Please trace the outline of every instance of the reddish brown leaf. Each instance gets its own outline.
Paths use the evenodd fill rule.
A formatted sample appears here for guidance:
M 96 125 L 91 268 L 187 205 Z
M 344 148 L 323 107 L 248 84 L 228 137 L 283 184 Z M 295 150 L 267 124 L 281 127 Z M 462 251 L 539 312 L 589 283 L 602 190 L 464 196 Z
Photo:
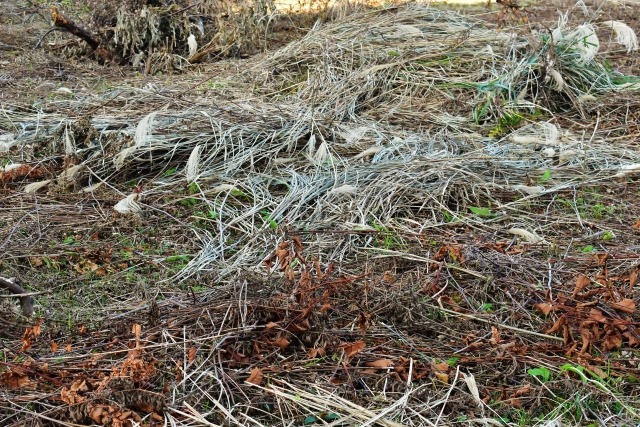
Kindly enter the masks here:
M 514 397 L 520 397 L 526 395 L 527 395 L 532 391 L 532 387 L 531 384 L 528 383 L 522 387 L 518 389 L 514 392 Z
M 261 369 L 256 367 L 256 368 L 251 369 L 249 378 L 245 381 L 252 384 L 259 385 L 262 381 L 264 376 L 261 370 Z
M 589 319 L 600 323 L 605 323 L 607 320 L 600 310 L 596 309 L 591 309 L 589 313 Z
M 323 348 L 314 348 L 310 350 L 308 355 L 310 359 L 311 358 L 324 357 L 326 354 L 326 350 Z
M 615 330 L 611 330 L 605 337 L 603 343 L 603 347 L 605 351 L 609 351 L 617 349 L 622 346 L 622 337 L 619 331 Z
M 577 277 L 576 282 L 572 296 L 574 297 L 578 295 L 581 291 L 591 283 L 590 279 L 586 276 L 581 274 Z
M 26 386 L 31 382 L 28 376 L 24 374 L 10 371 L 3 373 L 0 377 L 0 384 L 9 389 L 15 389 L 22 388 Z
M 501 341 L 501 339 L 500 334 L 498 330 L 495 326 L 491 326 L 491 330 L 492 334 L 491 343 L 496 345 L 500 343 Z
M 71 352 L 72 350 L 72 348 L 71 343 L 68 343 L 65 347 L 65 351 L 67 352 Z
M 434 369 L 440 372 L 442 372 L 447 373 L 450 368 L 449 364 L 446 362 L 439 362 L 441 363 L 433 364 Z
M 383 369 L 393 367 L 394 364 L 392 360 L 388 359 L 380 359 L 371 362 L 367 362 L 366 361 L 365 366 L 374 368 Z
M 339 348 L 343 349 L 347 357 L 352 357 L 360 352 L 364 349 L 366 345 L 364 341 L 361 340 L 353 343 L 346 343 L 339 346 Z
M 188 355 L 187 360 L 188 364 L 192 364 L 194 361 L 196 356 L 197 350 L 195 346 L 193 346 L 188 349 Z
M 180 383 L 183 379 L 183 372 L 182 367 L 180 362 L 175 362 L 175 379 L 176 383 Z
M 604 265 L 609 256 L 607 253 L 598 253 L 594 255 L 595 260 L 596 259 L 598 266 L 600 266 Z
M 267 330 L 275 328 L 279 326 L 277 323 L 273 322 L 269 322 L 265 327 Z
M 553 308 L 552 304 L 548 303 L 537 303 L 539 304 L 535 304 L 534 307 L 536 309 L 545 315 L 547 315 L 551 312 Z
M 22 352 L 29 350 L 31 346 L 31 340 L 30 336 L 25 336 L 24 338 L 23 336 L 21 350 Z M 30 329 L 29 327 L 28 329 Z
M 281 348 L 279 349 L 284 349 L 288 347 L 290 343 L 285 337 L 280 336 L 271 342 L 271 344 L 275 346 Z
M 56 341 L 51 341 L 50 345 L 51 349 L 52 352 L 54 353 L 58 351 L 58 345 L 54 342 Z
M 323 313 L 327 311 L 332 307 L 330 303 L 325 303 L 320 307 L 319 312 Z
M 622 301 L 618 302 L 611 302 L 610 305 L 613 308 L 617 310 L 622 311 L 626 313 L 632 313 L 636 310 L 636 305 L 634 301 L 630 299 L 623 299 Z
M 73 382 L 70 388 L 70 391 L 75 392 L 88 390 L 88 388 L 86 384 L 86 381 L 80 379 Z
M 638 275 L 636 271 L 634 269 L 629 275 L 629 290 L 632 291 L 634 287 L 638 282 Z
M 564 316 L 560 316 L 556 321 L 552 327 L 545 332 L 545 333 L 550 334 L 558 332 L 565 322 L 565 318 Z
M 396 278 L 391 271 L 385 271 L 382 278 L 383 282 L 387 284 L 391 284 L 395 282 L 396 280 Z
M 358 324 L 361 330 L 363 336 L 364 334 L 365 336 L 368 327 L 369 321 L 371 316 L 367 313 L 360 312 L 358 316 Z
M 505 400 L 501 403 L 504 403 L 512 407 L 517 408 L 521 408 L 522 406 L 520 399 L 514 398 L 510 398 Z
M 628 344 L 629 346 L 634 347 L 639 345 L 640 343 L 640 339 L 638 339 L 637 334 L 635 334 L 629 331 L 623 333 L 623 337 L 627 338 Z
M 299 236 L 295 235 L 292 239 L 294 244 L 295 251 L 299 254 L 303 251 L 303 246 Z

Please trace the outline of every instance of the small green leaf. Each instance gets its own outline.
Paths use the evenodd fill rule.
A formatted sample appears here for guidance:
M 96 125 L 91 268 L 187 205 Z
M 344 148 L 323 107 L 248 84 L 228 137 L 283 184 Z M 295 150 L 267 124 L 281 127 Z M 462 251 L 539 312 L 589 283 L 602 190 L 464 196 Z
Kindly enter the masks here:
M 450 367 L 454 367 L 456 366 L 458 361 L 459 361 L 460 357 L 455 356 L 448 358 L 446 362 Z
M 494 310 L 494 305 L 491 303 L 485 303 L 481 305 L 479 309 L 482 311 L 487 312 L 493 312 Z
M 532 368 L 528 370 L 527 371 L 528 374 L 537 378 L 540 378 L 543 382 L 547 382 L 551 379 L 551 374 L 550 370 L 544 367 L 540 367 L 538 368 Z
M 315 424 L 313 423 L 319 422 L 319 419 L 317 417 L 313 416 L 309 416 L 305 418 L 303 424 L 306 425 Z
M 538 182 L 542 184 L 543 183 L 548 182 L 551 177 L 552 173 L 551 170 L 546 170 L 543 175 L 539 178 Z
M 176 173 L 177 169 L 178 168 L 174 168 L 176 167 L 169 169 L 163 173 L 163 177 L 168 177 Z
M 495 214 L 491 212 L 491 210 L 485 207 L 477 207 L 471 206 L 469 208 L 471 212 L 480 217 L 486 218 L 495 216 Z
M 331 422 L 329 421 L 334 421 L 340 418 L 341 417 L 337 414 L 333 413 L 329 413 L 322 417 L 324 421 Z

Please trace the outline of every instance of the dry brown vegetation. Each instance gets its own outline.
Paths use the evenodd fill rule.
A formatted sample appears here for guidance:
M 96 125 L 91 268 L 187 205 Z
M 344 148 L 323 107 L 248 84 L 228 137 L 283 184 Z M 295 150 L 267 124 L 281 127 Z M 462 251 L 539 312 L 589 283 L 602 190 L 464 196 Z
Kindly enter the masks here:
M 247 2 L 68 2 L 58 6 L 61 13 L 93 32 L 114 58 L 95 57 L 82 41 L 59 30 L 48 33 L 49 3 L 17 1 L 0 16 L 0 134 L 0 277 L 16 277 L 35 302 L 33 317 L 23 317 L 14 296 L 1 294 L 4 314 L 0 320 L 0 425 L 214 426 L 329 425 L 335 426 L 566 425 L 636 425 L 639 421 L 639 261 L 640 85 L 637 44 L 621 23 L 638 32 L 638 15 L 625 4 L 534 3 L 516 15 L 495 9 L 417 4 L 388 7 L 319 3 L 313 15 L 285 13 L 273 3 Z M 199 27 L 195 52 L 188 44 L 189 33 Z M 556 8 L 570 13 L 559 21 Z

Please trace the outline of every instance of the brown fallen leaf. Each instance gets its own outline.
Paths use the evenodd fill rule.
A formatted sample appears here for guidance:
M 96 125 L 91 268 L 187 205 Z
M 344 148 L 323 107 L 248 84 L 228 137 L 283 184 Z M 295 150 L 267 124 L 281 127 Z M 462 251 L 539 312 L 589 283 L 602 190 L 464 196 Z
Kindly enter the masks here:
M 9 389 L 16 389 L 25 387 L 31 382 L 28 376 L 24 374 L 10 371 L 3 373 L 0 377 L 0 384 Z
M 634 269 L 629 275 L 629 285 L 631 291 L 638 282 L 638 275 L 636 271 Z
M 389 368 L 394 366 L 394 364 L 392 360 L 388 359 L 379 359 L 371 362 L 367 362 L 366 361 L 365 366 L 374 368 L 383 369 Z
M 360 352 L 364 349 L 366 345 L 364 341 L 362 340 L 352 343 L 346 343 L 339 346 L 339 348 L 343 349 L 347 357 L 352 357 Z
M 496 345 L 500 343 L 501 341 L 501 339 L 500 334 L 498 330 L 495 326 L 491 326 L 491 332 L 492 334 L 491 343 Z
M 553 305 L 549 303 L 539 303 L 534 305 L 534 308 L 541 312 L 542 313 L 546 316 L 547 315 L 552 311 L 553 307 Z
M 437 371 L 446 373 L 447 372 L 449 371 L 450 367 L 448 363 L 446 362 L 439 362 L 441 363 L 433 364 L 433 368 Z
M 256 368 L 251 369 L 249 378 L 245 381 L 245 382 L 253 384 L 258 385 L 262 382 L 263 378 L 263 373 L 261 369 L 256 367 Z
M 448 383 L 449 376 L 446 373 L 435 371 L 434 374 L 436 378 L 440 381 L 444 383 Z
M 187 358 L 188 364 L 192 364 L 194 362 L 196 354 L 197 351 L 195 346 L 193 346 L 188 349 L 188 353 Z
M 288 347 L 290 343 L 286 338 L 281 336 L 272 341 L 271 344 L 275 346 L 281 348 L 279 349 L 284 349 Z
M 610 305 L 613 308 L 617 310 L 622 311 L 626 313 L 632 313 L 636 310 L 636 305 L 634 301 L 630 299 L 626 298 L 619 302 L 611 302 Z
M 520 397 L 528 394 L 532 391 L 532 387 L 531 384 L 527 383 L 522 387 L 518 389 L 514 392 L 514 397 Z
M 577 278 L 572 297 L 576 297 L 581 291 L 591 283 L 590 279 L 586 276 L 582 274 L 580 274 Z
M 308 356 L 309 358 L 313 359 L 319 357 L 323 357 L 326 355 L 326 351 L 325 348 L 321 347 L 323 348 L 314 348 L 309 351 Z

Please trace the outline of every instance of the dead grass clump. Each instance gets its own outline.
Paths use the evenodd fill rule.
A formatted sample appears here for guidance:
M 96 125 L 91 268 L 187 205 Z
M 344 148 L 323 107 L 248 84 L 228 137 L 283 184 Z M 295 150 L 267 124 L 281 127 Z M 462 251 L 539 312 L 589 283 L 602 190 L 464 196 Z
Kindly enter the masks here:
M 111 51 L 116 53 L 125 61 L 149 73 L 179 69 L 191 63 L 200 62 L 211 57 L 242 56 L 259 50 L 265 47 L 265 35 L 275 9 L 270 0 L 242 1 L 225 2 L 203 1 L 192 4 L 185 2 L 151 2 L 123 1 L 119 3 L 99 2 L 89 3 L 93 25 L 100 32 Z
M 449 12 L 422 6 L 363 13 L 346 22 L 338 22 L 310 32 L 307 36 L 272 55 L 265 63 L 258 66 L 264 79 L 265 91 L 279 99 L 292 99 L 313 105 L 316 112 L 337 121 L 366 117 L 407 125 L 413 123 L 471 129 L 473 123 L 509 121 L 518 115 L 530 115 L 542 111 L 580 110 L 584 98 L 612 91 L 628 89 L 637 82 L 637 78 L 619 75 L 600 61 L 593 60 L 599 46 L 594 26 L 590 23 L 574 28 L 567 27 L 567 21 L 561 21 L 551 34 L 539 33 L 528 34 L 501 32 L 486 27 L 482 22 Z M 632 41 L 625 44 L 632 48 Z

